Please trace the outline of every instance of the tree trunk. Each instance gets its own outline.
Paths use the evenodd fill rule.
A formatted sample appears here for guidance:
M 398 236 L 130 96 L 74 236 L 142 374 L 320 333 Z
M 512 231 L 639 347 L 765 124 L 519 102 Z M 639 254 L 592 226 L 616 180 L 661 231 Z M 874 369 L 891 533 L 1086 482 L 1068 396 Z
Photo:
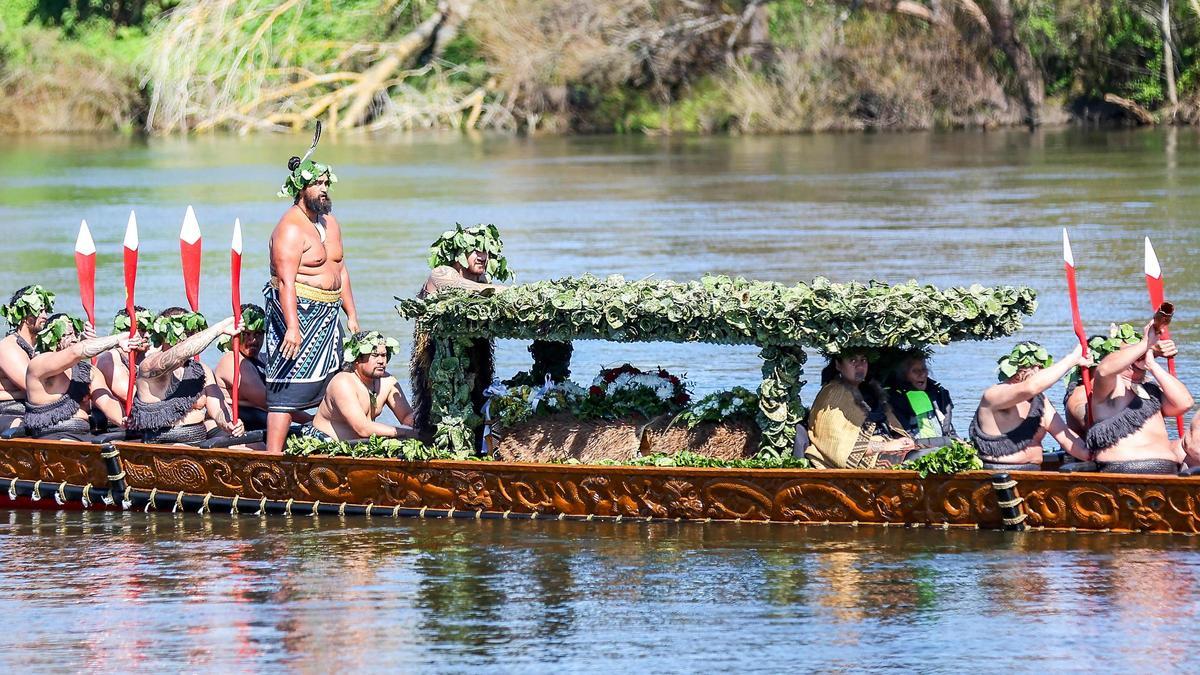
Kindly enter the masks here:
M 1019 92 L 1025 111 L 1025 121 L 1031 128 L 1039 126 L 1041 122 L 1040 114 L 1044 96 L 1044 85 L 1042 77 L 1027 46 L 1020 42 L 1013 25 L 1013 14 L 1010 0 L 993 0 L 990 4 L 992 11 L 989 21 L 991 27 L 993 44 L 1003 51 L 1015 72 L 1018 82 Z
M 1178 106 L 1178 101 L 1175 77 L 1175 64 L 1170 20 L 1170 0 L 1162 0 L 1161 20 L 1164 57 L 1164 66 L 1167 88 L 1167 98 L 1173 109 Z

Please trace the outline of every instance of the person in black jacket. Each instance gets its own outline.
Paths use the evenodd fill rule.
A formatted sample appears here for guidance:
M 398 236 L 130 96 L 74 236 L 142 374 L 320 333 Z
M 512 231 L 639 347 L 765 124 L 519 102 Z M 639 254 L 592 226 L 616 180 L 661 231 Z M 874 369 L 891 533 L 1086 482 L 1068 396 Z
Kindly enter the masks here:
M 888 389 L 889 400 L 896 417 L 920 445 L 932 447 L 948 443 L 950 439 L 957 437 L 952 420 L 953 405 L 949 392 L 941 385 L 930 377 L 926 354 L 914 351 L 903 358 L 892 375 Z

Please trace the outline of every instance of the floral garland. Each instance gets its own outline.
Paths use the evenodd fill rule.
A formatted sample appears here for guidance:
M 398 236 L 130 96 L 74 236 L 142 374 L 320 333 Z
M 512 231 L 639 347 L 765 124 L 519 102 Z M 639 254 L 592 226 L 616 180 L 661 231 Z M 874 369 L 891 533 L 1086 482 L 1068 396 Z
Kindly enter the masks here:
M 208 328 L 207 321 L 203 315 L 197 312 L 186 312 L 176 316 L 166 316 L 160 315 L 155 318 L 149 330 L 150 339 L 155 346 L 162 347 L 172 347 L 188 337 Z
M 693 403 L 677 416 L 675 420 L 685 424 L 688 429 L 693 429 L 703 423 L 710 422 L 720 423 L 732 420 L 744 420 L 754 422 L 759 410 L 759 395 L 743 387 L 734 387 L 733 389 L 710 394 Z
M 452 266 L 455 262 L 464 267 L 468 264 L 468 255 L 474 251 L 483 251 L 489 255 L 485 274 L 490 279 L 496 281 L 506 281 L 512 277 L 507 261 L 502 254 L 503 244 L 497 227 L 493 224 L 481 224 L 468 228 L 456 223 L 454 230 L 445 231 L 429 248 L 429 265 L 431 269 L 443 266 Z
M 399 343 L 395 338 L 386 337 L 377 331 L 368 331 L 354 334 L 344 341 L 343 360 L 348 363 L 354 363 L 359 357 L 373 354 L 376 349 L 381 346 L 385 347 L 389 361 L 399 349 Z
M 84 323 L 81 319 L 64 314 L 55 314 L 49 318 L 45 326 L 35 337 L 35 346 L 40 353 L 56 352 L 68 328 L 72 329 L 77 336 L 82 336 L 84 328 Z
M 9 324 L 12 330 L 16 330 L 21 321 L 29 317 L 37 316 L 43 312 L 49 313 L 53 311 L 56 294 L 45 289 L 40 285 L 35 285 L 26 286 L 20 294 L 8 304 L 0 305 L 0 314 Z
M 1003 356 L 998 359 L 998 380 L 1003 382 L 1013 377 L 1021 370 L 1027 368 L 1039 367 L 1046 368 L 1053 364 L 1053 359 L 1045 348 L 1037 342 L 1027 341 L 1017 344 L 1009 354 Z
M 288 437 L 284 454 L 299 456 L 325 455 L 330 456 L 367 457 L 398 459 L 409 461 L 427 461 L 439 459 L 464 459 L 463 457 L 442 453 L 416 439 L 398 439 L 373 436 L 363 442 L 352 444 L 339 441 L 324 441 L 310 437 L 293 435 Z
M 135 307 L 135 314 L 137 319 L 138 329 L 140 333 L 147 334 L 151 331 L 155 317 L 152 311 L 143 307 Z M 129 331 L 131 325 L 126 308 L 122 309 L 114 316 L 113 325 L 113 333 L 124 333 Z

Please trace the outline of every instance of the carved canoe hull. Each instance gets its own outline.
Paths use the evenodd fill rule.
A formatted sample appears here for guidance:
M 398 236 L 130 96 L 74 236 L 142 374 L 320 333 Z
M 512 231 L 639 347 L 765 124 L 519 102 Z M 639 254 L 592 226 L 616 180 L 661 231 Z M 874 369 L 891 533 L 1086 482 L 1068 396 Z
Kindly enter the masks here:
M 117 443 L 110 446 L 23 440 L 0 441 L 0 491 L 24 500 L 36 494 L 35 506 L 54 509 L 87 501 L 94 505 L 107 497 L 116 505 L 140 509 L 353 514 L 447 516 L 481 518 L 545 518 L 625 520 L 730 520 L 795 523 L 1003 528 L 1002 502 L 1016 510 L 1024 526 L 1057 530 L 1200 533 L 1200 479 L 1182 477 L 1012 472 L 1016 495 L 998 496 L 992 473 L 983 471 L 924 478 L 908 471 L 807 470 L 748 470 L 659 467 L 624 467 L 463 461 L 410 462 L 368 458 L 269 456 L 259 452 Z

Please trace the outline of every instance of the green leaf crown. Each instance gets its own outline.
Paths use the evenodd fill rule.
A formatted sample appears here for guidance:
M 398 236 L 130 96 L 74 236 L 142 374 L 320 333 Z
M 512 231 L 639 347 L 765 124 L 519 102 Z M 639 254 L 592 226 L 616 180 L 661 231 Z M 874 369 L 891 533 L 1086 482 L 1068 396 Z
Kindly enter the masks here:
M 1053 364 L 1053 359 L 1045 348 L 1037 342 L 1031 341 L 1017 343 L 1010 353 L 998 359 L 998 378 L 1002 383 L 1017 374 L 1021 369 L 1037 367 L 1048 367 Z
M 144 334 L 149 334 L 154 321 L 154 315 L 152 311 L 143 307 L 135 307 L 135 314 L 137 318 L 138 332 Z M 113 333 L 119 333 L 128 332 L 130 328 L 130 321 L 126 310 L 122 309 L 114 316 L 113 325 Z
M 348 363 L 353 363 L 361 356 L 371 355 L 380 346 L 384 346 L 389 360 L 399 349 L 399 344 L 396 339 L 385 336 L 377 331 L 368 331 L 354 334 L 344 341 L 343 359 Z
M 44 353 L 57 351 L 68 328 L 73 329 L 76 335 L 82 335 L 84 327 L 83 320 L 66 314 L 61 313 L 50 316 L 45 326 L 35 337 L 35 346 L 39 352 Z
M 508 268 L 507 260 L 502 256 L 503 244 L 498 229 L 494 224 L 481 224 L 468 228 L 456 223 L 454 230 L 445 231 L 430 247 L 429 265 L 431 269 L 443 266 L 451 266 L 456 262 L 464 268 L 467 264 L 469 254 L 474 251 L 481 251 L 487 253 L 489 257 L 485 273 L 489 279 L 496 281 L 507 281 L 513 276 Z
M 331 166 L 308 159 L 304 161 L 293 171 L 289 174 L 278 193 L 276 197 L 290 197 L 295 199 L 297 195 L 323 175 L 328 174 L 330 185 L 338 182 L 337 176 L 333 172 Z
M 185 313 L 173 316 L 160 315 L 155 318 L 149 330 L 150 339 L 155 346 L 168 347 L 174 346 L 184 339 L 208 327 L 207 321 L 202 314 L 195 312 L 185 312 Z
M 1098 364 L 1103 358 L 1119 350 L 1125 346 L 1138 343 L 1142 338 L 1142 334 L 1131 324 L 1125 323 L 1119 324 L 1110 324 L 1108 335 L 1094 335 L 1089 338 L 1088 343 L 1089 355 L 1093 362 Z M 1069 385 L 1080 382 L 1081 378 L 1079 367 L 1074 367 L 1068 375 L 1066 381 Z
M 43 312 L 49 313 L 53 311 L 55 294 L 36 284 L 25 287 L 18 291 L 19 295 L 15 296 L 9 304 L 0 305 L 0 314 L 10 325 L 14 331 L 25 318 L 36 316 Z
M 246 303 L 241 306 L 241 320 L 242 334 L 251 333 L 260 333 L 265 331 L 265 313 L 263 309 L 257 305 Z M 220 351 L 225 352 L 232 350 L 232 338 L 227 335 L 223 335 L 218 341 L 217 346 Z

